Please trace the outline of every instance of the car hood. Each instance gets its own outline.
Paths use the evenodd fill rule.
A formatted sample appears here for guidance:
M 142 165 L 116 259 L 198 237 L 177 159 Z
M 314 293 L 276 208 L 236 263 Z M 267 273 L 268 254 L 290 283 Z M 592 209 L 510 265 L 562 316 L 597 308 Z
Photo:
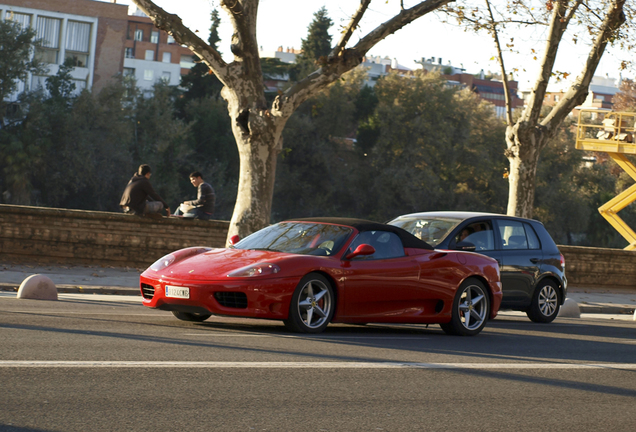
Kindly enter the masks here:
M 276 263 L 288 257 L 296 256 L 292 254 L 271 251 L 232 249 L 213 249 L 203 253 L 188 257 L 178 261 L 161 270 L 157 271 L 149 269 L 145 271 L 145 275 L 170 279 L 189 280 L 210 280 L 227 279 L 227 275 L 233 271 L 249 265 L 260 263 Z

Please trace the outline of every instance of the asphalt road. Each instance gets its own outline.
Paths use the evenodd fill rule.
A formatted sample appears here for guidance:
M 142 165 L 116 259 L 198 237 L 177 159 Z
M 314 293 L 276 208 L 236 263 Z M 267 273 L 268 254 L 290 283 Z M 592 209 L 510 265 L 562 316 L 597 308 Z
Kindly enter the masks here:
M 518 314 L 505 314 L 490 323 L 479 336 L 468 338 L 446 336 L 437 326 L 332 325 L 322 335 L 294 335 L 277 322 L 212 317 L 204 323 L 180 322 L 168 312 L 149 310 L 120 296 L 102 297 L 100 302 L 88 296 L 77 296 L 75 300 L 39 301 L 0 297 L 0 431 L 346 431 L 438 431 L 459 430 L 484 431 L 631 431 L 636 420 L 636 323 L 631 318 L 559 319 L 553 324 L 539 325 Z

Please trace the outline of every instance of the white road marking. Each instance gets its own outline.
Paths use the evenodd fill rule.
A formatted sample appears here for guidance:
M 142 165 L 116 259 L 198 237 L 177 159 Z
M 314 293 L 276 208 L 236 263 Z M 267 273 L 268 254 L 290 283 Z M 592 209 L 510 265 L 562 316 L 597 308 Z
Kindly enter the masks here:
M 636 370 L 636 363 L 592 363 L 588 364 L 566 363 L 421 363 L 399 362 L 230 362 L 164 361 L 58 361 L 6 360 L 0 362 L 0 368 L 232 368 L 255 369 L 462 369 L 493 370 L 564 369 L 576 370 L 585 369 L 631 370 Z

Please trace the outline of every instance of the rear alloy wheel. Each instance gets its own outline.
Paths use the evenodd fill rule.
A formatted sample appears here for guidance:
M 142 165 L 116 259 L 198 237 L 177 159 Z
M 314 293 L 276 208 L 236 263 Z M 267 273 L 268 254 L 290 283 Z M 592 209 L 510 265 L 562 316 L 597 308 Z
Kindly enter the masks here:
M 525 312 L 531 321 L 538 323 L 551 323 L 557 316 L 561 306 L 560 295 L 558 288 L 554 282 L 550 280 L 543 280 L 545 281 L 540 281 L 535 290 L 530 308 Z
M 467 279 L 460 287 L 456 293 L 452 309 L 452 317 L 449 323 L 439 324 L 446 334 L 465 336 L 472 336 L 478 334 L 484 327 L 488 319 L 490 312 L 490 303 L 489 298 L 483 283 L 475 279 Z
M 291 331 L 303 333 L 320 333 L 327 327 L 333 316 L 335 308 L 335 299 L 332 287 L 328 280 L 320 274 L 316 273 L 310 273 L 304 277 L 299 283 L 296 288 L 291 301 L 288 319 L 284 320 L 285 326 Z
M 199 313 L 191 313 L 175 311 L 172 311 L 173 315 L 177 318 L 184 321 L 202 322 L 209 318 L 213 314 Z

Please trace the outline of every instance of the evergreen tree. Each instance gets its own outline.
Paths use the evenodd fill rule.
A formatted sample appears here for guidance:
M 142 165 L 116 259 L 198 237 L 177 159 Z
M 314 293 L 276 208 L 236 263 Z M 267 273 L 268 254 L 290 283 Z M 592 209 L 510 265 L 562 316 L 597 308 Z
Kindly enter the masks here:
M 324 6 L 314 14 L 314 19 L 308 27 L 308 31 L 307 38 L 302 40 L 301 48 L 302 52 L 297 58 L 297 64 L 292 73 L 292 80 L 297 80 L 307 75 L 317 69 L 320 58 L 325 57 L 330 53 L 332 36 L 329 33 L 329 28 L 333 25 L 333 21 L 328 17 L 326 8 Z
M 42 67 L 36 58 L 31 58 L 31 53 L 34 48 L 35 43 L 34 39 L 36 34 L 34 29 L 28 28 L 24 28 L 19 24 L 10 20 L 4 20 L 0 19 L 0 125 L 3 121 L 5 116 L 5 99 L 14 92 L 16 91 L 19 81 L 26 79 L 28 73 L 39 73 Z
M 187 89 L 182 98 L 178 103 L 178 111 L 183 117 L 185 107 L 190 100 L 197 99 L 209 96 L 212 96 L 218 99 L 220 96 L 220 92 L 223 86 L 216 76 L 210 73 L 210 70 L 206 64 L 197 62 L 190 70 L 188 74 L 181 77 L 181 87 Z M 211 24 L 208 42 L 211 47 L 220 52 L 217 46 L 220 41 L 218 30 L 221 20 L 217 10 L 213 9 L 211 13 Z
M 211 21 L 210 34 L 208 40 L 210 46 L 214 48 L 218 51 L 221 52 L 218 47 L 218 43 L 221 41 L 218 31 L 220 24 L 221 20 L 217 9 L 216 8 L 211 11 Z

